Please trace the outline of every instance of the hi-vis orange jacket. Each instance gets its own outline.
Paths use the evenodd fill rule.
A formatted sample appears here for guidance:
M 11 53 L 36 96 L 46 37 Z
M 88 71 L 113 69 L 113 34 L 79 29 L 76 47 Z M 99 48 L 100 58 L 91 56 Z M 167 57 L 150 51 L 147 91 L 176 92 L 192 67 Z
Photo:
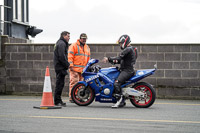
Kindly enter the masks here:
M 78 39 L 77 42 L 73 43 L 69 46 L 68 53 L 68 62 L 70 63 L 70 67 L 73 67 L 74 71 L 78 72 L 82 72 L 82 71 L 87 64 L 90 58 L 90 49 L 88 45 L 86 44 L 83 46 L 85 47 L 81 46 L 81 45 Z

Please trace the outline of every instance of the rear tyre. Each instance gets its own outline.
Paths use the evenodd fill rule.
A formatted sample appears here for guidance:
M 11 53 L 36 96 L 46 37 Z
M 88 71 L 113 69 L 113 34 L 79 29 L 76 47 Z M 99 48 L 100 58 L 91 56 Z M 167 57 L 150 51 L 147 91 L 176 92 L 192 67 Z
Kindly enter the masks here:
M 92 103 L 94 99 L 95 98 L 93 89 L 89 86 L 86 87 L 83 83 L 78 83 L 75 85 L 74 86 L 71 91 L 71 95 L 72 99 L 74 102 L 75 103 L 80 106 L 86 106 Z
M 151 106 L 154 102 L 156 97 L 156 94 L 154 89 L 150 84 L 143 82 L 141 82 L 136 84 L 132 87 L 138 91 L 140 91 L 144 93 L 144 97 L 136 96 L 132 96 L 130 100 L 132 104 L 136 107 L 141 108 L 147 108 Z

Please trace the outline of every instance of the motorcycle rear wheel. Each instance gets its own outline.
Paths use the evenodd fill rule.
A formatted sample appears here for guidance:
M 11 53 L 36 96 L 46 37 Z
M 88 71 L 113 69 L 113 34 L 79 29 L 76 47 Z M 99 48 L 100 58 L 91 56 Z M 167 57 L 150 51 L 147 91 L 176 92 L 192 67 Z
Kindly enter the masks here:
M 93 89 L 89 86 L 86 87 L 83 83 L 76 83 L 78 84 L 74 85 L 71 91 L 71 95 L 72 99 L 75 103 L 76 104 L 80 106 L 86 106 L 92 103 L 95 97 Z
M 156 93 L 153 87 L 149 84 L 144 82 L 141 82 L 136 84 L 132 87 L 135 89 L 139 91 L 141 91 L 145 93 L 145 96 L 144 97 L 140 97 L 132 96 L 130 100 L 132 104 L 136 107 L 141 108 L 147 108 L 151 106 L 154 102 L 156 97 Z

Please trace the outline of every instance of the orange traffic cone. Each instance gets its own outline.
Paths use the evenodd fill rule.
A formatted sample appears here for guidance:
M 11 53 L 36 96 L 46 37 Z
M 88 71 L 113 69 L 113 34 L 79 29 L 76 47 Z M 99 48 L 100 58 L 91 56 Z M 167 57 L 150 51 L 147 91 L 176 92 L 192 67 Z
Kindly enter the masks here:
M 41 104 L 40 107 L 35 107 L 35 106 L 32 108 L 43 109 L 59 109 L 62 107 L 55 106 L 53 100 L 52 92 L 51 83 L 49 69 L 47 65 L 46 70 L 45 78 L 44 82 L 43 93 Z

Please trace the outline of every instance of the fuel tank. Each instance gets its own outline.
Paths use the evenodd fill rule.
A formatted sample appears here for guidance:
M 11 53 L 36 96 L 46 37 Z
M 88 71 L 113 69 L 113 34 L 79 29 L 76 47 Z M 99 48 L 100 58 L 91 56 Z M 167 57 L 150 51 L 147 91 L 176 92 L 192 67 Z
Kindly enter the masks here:
M 100 69 L 100 71 L 99 72 L 105 75 L 109 78 L 114 81 L 114 79 L 115 81 L 118 76 L 119 76 L 120 72 L 116 67 L 111 67 L 107 68 L 104 68 Z

